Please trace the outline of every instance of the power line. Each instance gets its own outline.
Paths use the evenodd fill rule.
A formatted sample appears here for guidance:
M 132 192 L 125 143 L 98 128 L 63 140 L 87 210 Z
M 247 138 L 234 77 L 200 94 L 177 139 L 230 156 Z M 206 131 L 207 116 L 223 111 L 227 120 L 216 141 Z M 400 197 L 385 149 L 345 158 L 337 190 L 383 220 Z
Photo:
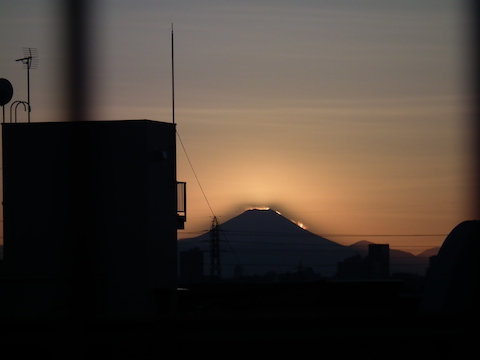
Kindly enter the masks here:
M 445 237 L 449 234 L 328 234 L 324 236 L 333 237 Z
M 211 212 L 213 217 L 216 217 L 212 208 L 204 191 L 202 186 L 194 169 L 187 152 L 182 140 L 178 131 L 176 131 L 176 133 L 179 139 L 181 145 L 185 154 L 190 167 L 198 184 L 201 191 L 209 208 Z
M 293 236 L 298 238 L 321 237 L 325 238 L 325 239 L 333 237 L 445 237 L 449 234 L 437 234 L 439 233 L 431 234 L 331 234 L 317 235 L 313 233 L 298 234 L 298 233 L 291 232 L 257 231 L 230 230 L 229 230 L 222 229 L 223 233 L 228 233 L 232 235 L 253 236 L 277 236 L 282 237 Z M 205 231 L 192 231 L 188 234 L 205 234 Z
M 270 246 L 275 245 L 280 246 L 284 245 L 305 246 L 317 248 L 329 248 L 341 246 L 344 247 L 349 247 L 349 245 L 344 245 L 337 243 L 333 242 L 332 244 L 324 244 L 320 242 L 316 243 L 315 241 L 307 242 L 297 241 L 293 244 L 288 243 L 283 241 L 263 241 L 241 240 L 227 240 L 225 231 L 221 230 L 221 233 L 225 240 L 228 244 L 231 249 L 233 244 L 245 245 L 249 244 L 260 245 L 268 245 Z M 429 249 L 433 247 L 430 245 L 396 245 L 391 249 L 402 248 L 422 248 Z M 203 240 L 206 242 L 209 240 Z
M 220 227 L 216 216 L 212 208 L 204 190 L 194 169 L 185 147 L 178 131 L 175 131 L 177 135 L 190 167 L 199 187 L 210 210 L 213 216 L 212 225 L 210 232 L 212 236 L 210 240 L 211 244 L 211 275 L 212 279 L 216 278 L 221 279 L 220 254 L 219 244 L 220 242 L 219 235 L 219 231 Z M 226 239 L 226 235 L 222 230 L 222 234 L 225 239 L 225 241 L 229 246 L 231 251 L 235 256 L 238 262 L 240 263 L 239 259 L 228 240 Z M 172 37 L 173 35 L 173 27 L 172 29 Z
M 306 237 L 319 236 L 324 238 L 329 237 L 441 237 L 445 237 L 449 234 L 441 234 L 437 233 L 431 234 L 328 234 L 318 235 L 314 233 L 309 233 L 301 234 L 294 232 L 286 232 L 264 231 L 233 230 L 228 230 L 222 229 L 223 232 L 242 235 L 251 236 L 268 236 L 272 235 L 287 236 Z M 203 230 L 201 231 L 196 231 L 184 232 L 190 234 L 204 234 L 209 230 Z

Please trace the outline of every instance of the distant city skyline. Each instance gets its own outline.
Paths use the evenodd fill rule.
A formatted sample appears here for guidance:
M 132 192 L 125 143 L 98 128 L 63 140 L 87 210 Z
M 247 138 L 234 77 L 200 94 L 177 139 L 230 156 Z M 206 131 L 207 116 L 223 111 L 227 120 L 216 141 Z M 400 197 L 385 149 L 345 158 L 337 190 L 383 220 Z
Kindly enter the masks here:
M 249 208 L 268 207 L 279 211 L 289 219 L 302 223 L 309 231 L 346 245 L 362 240 L 389 243 L 391 247 L 419 253 L 428 248 L 441 245 L 447 235 L 457 224 L 472 217 L 469 204 L 473 178 L 469 153 L 471 141 L 469 124 L 468 91 L 469 22 L 467 5 L 454 0 L 418 1 L 282 1 L 161 1 L 102 0 L 93 2 L 90 34 L 92 54 L 91 120 L 148 119 L 171 122 L 171 24 L 175 32 L 175 89 L 177 130 L 189 157 L 178 142 L 178 181 L 187 181 L 187 222 L 178 237 L 193 237 L 208 229 L 213 215 L 222 223 Z M 22 47 L 38 48 L 39 68 L 31 72 L 32 122 L 64 120 L 64 77 L 65 62 L 63 40 L 64 15 L 58 1 L 2 1 L 0 29 L 6 34 L 0 54 L 0 78 L 7 78 L 14 86 L 14 100 L 26 100 L 26 72 L 16 60 L 23 56 Z M 26 114 L 19 110 L 19 121 L 26 121 Z

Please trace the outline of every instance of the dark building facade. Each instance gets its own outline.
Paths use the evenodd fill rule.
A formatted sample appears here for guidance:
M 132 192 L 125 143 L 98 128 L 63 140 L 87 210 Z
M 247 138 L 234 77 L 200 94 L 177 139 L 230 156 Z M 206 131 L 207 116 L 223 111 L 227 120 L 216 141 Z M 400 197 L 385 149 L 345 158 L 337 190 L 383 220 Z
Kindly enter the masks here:
M 369 244 L 368 267 L 369 265 L 369 277 L 372 279 L 388 279 L 390 276 L 390 265 L 389 244 Z
M 196 248 L 185 251 L 181 251 L 179 254 L 180 270 L 179 279 L 182 283 L 187 285 L 194 284 L 199 284 L 204 282 L 204 253 L 199 248 Z
M 95 319 L 149 319 L 166 309 L 159 309 L 158 304 L 166 304 L 165 299 L 157 299 L 159 293 L 164 297 L 173 296 L 177 283 L 177 254 L 176 231 L 184 219 L 184 212 L 179 222 L 177 208 L 175 124 L 143 120 L 31 123 L 2 123 L 3 151 L 4 267 L 2 277 L 2 315 L 14 318 L 62 317 L 77 316 Z

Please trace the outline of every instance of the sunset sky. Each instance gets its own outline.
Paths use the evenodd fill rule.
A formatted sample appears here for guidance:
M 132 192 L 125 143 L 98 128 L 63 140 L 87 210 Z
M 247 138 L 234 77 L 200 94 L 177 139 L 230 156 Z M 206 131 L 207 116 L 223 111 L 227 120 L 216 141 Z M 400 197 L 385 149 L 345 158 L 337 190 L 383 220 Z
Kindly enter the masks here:
M 96 0 L 91 22 L 93 102 L 91 120 L 148 119 L 171 122 L 171 23 L 175 33 L 175 92 L 177 129 L 195 172 L 191 168 L 182 146 L 178 143 L 178 181 L 187 181 L 187 229 L 178 232 L 180 238 L 197 236 L 208 229 L 213 215 L 223 222 L 252 207 L 269 207 L 279 211 L 289 219 L 303 223 L 310 231 L 342 244 L 367 240 L 418 253 L 429 247 L 441 245 L 446 235 L 460 222 L 471 218 L 468 206 L 472 176 L 468 153 L 470 143 L 468 73 L 468 10 L 461 0 L 350 0 L 170 1 Z M 26 71 L 15 59 L 23 57 L 23 47 L 38 48 L 39 68 L 31 71 L 32 121 L 61 121 L 65 114 L 62 95 L 64 91 L 63 16 L 59 1 L 5 0 L 0 4 L 0 30 L 2 34 L 0 57 L 0 78 L 6 78 L 15 86 L 14 100 L 26 100 Z M 26 114 L 19 110 L 18 121 L 26 121 Z

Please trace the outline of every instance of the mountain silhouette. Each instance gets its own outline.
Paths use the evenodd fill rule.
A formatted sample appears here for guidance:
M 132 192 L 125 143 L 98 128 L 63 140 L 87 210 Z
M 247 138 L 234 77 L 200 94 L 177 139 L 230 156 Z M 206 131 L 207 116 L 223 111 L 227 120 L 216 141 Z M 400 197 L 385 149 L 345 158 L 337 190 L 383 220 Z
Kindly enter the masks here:
M 368 255 L 368 247 L 370 244 L 374 244 L 374 243 L 369 241 L 363 240 L 362 240 L 350 245 L 349 244 L 349 248 L 354 249 L 357 253 L 363 257 L 364 257 Z
M 300 266 L 304 268 L 311 268 L 314 272 L 326 277 L 331 277 L 337 272 L 337 262 L 355 254 L 354 250 L 307 231 L 274 210 L 255 210 L 248 210 L 224 223 L 219 225 L 221 268 L 223 277 L 233 277 L 235 268 L 241 265 L 244 271 L 244 275 L 261 275 L 272 271 L 280 274 L 296 272 Z M 180 251 L 188 250 L 196 247 L 205 252 L 206 275 L 208 275 L 210 232 L 194 238 L 179 240 L 178 245 Z
M 428 249 L 417 255 L 417 257 L 429 258 L 433 256 L 437 255 L 440 249 L 440 247 L 436 247 Z

